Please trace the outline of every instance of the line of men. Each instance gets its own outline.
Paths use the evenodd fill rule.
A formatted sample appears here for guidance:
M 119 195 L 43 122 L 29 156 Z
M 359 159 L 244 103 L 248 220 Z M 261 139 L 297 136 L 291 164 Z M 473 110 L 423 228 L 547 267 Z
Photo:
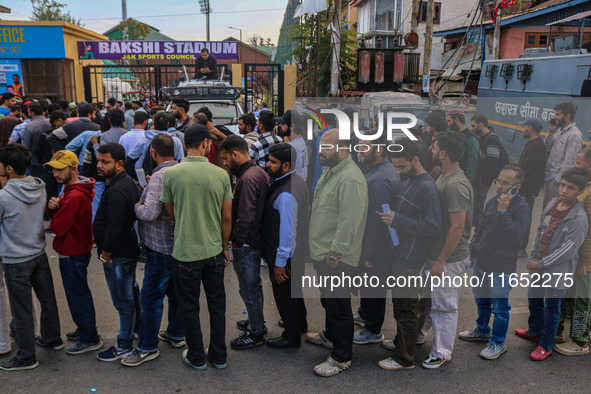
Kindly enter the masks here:
M 183 135 L 187 156 L 175 166 L 175 137 L 162 132 L 153 137 L 148 148 L 156 166 L 139 202 L 135 181 L 125 172 L 126 150 L 116 142 L 89 141 L 88 146 L 96 149 L 97 173 L 109 182 L 101 199 L 92 230 L 114 305 L 119 312 L 121 324 L 117 344 L 97 355 L 103 361 L 121 360 L 124 365 L 135 366 L 158 357 L 158 338 L 178 347 L 189 345 L 181 357 L 186 364 L 198 370 L 206 368 L 207 357 L 217 369 L 226 367 L 224 266 L 228 265 L 230 248 L 249 320 L 236 323 L 245 333 L 229 343 L 236 350 L 265 344 L 260 271 L 261 254 L 267 261 L 276 300 L 285 329 L 283 335 L 267 342 L 270 347 L 300 347 L 300 332 L 308 330 L 302 300 L 291 293 L 291 268 L 302 267 L 309 241 L 309 254 L 319 275 L 352 274 L 358 265 L 374 274 L 420 275 L 424 265 L 430 266 L 430 275 L 460 275 L 473 259 L 476 269 L 501 275 L 514 270 L 525 232 L 531 221 L 531 211 L 518 194 L 509 193 L 513 188 L 519 190 L 525 177 L 519 167 L 505 166 L 495 179 L 498 195 L 489 201 L 469 250 L 474 192 L 459 163 L 466 152 L 466 138 L 457 132 L 434 132 L 428 156 L 441 173 L 436 182 L 422 165 L 418 142 L 397 140 L 404 150 L 388 155 L 380 141 L 360 141 L 371 148 L 360 156 L 364 173 L 354 162 L 335 128 L 322 133 L 319 146 L 333 146 L 319 152 L 319 163 L 324 167 L 316 188 L 309 218 L 307 185 L 290 165 L 299 161 L 296 147 L 276 141 L 272 132 L 276 121 L 272 113 L 261 112 L 257 126 L 261 137 L 249 148 L 246 139 L 230 135 L 219 144 L 220 157 L 237 180 L 233 192 L 228 174 L 208 161 L 213 135 L 204 124 L 189 126 Z M 379 362 L 380 367 L 391 370 L 414 368 L 415 345 L 430 326 L 435 336 L 429 356 L 422 364 L 425 368 L 437 368 L 451 359 L 457 324 L 458 288 L 437 288 L 430 296 L 430 305 L 420 305 L 418 289 L 407 289 L 393 297 L 397 337 L 383 345 L 393 351 L 392 357 Z M 528 269 L 550 272 L 568 272 L 588 229 L 576 198 L 588 184 L 589 170 L 568 169 L 561 177 L 560 198 L 545 210 Z M 351 365 L 353 343 L 383 342 L 382 328 L 386 294 L 363 294 L 358 319 L 363 313 L 365 330 L 354 334 L 349 288 L 322 294 L 322 304 L 326 311 L 326 330 L 309 334 L 309 342 L 332 349 L 331 357 L 313 369 L 320 376 L 334 376 Z M 557 308 L 568 286 L 563 283 L 544 299 L 532 293 L 530 329 L 516 334 L 536 340 L 545 335 L 531 358 L 543 359 L 552 352 Z M 4 147 L 0 159 L 8 185 L 29 191 L 35 183 L 34 201 L 42 200 L 41 182 L 25 175 L 28 151 L 17 145 Z M 26 330 L 25 340 L 17 336 L 20 353 L 1 369 L 10 370 L 35 368 L 32 311 L 24 307 L 24 316 L 15 317 L 16 330 Z M 77 176 L 78 158 L 69 151 L 58 151 L 47 164 L 58 182 L 83 188 L 94 181 Z M 36 343 L 56 349 L 63 348 L 52 290 L 42 303 L 42 334 Z M 459 335 L 464 340 L 489 340 L 488 323 L 493 295 L 475 293 L 480 313 L 478 329 Z M 91 334 L 84 338 L 73 307 L 69 305 L 78 329 L 77 343 L 66 350 L 73 355 L 103 347 L 92 319 L 88 326 Z M 137 215 L 140 225 L 140 240 L 148 252 L 140 310 L 137 306 L 138 290 L 135 278 L 138 250 L 133 223 Z M 204 351 L 199 320 L 199 282 L 203 282 L 210 312 L 211 339 L 208 355 Z M 163 296 L 168 293 L 171 302 L 169 328 L 159 333 Z M 491 340 L 481 356 L 494 359 L 504 352 L 504 336 L 500 344 Z M 24 264 L 48 272 L 43 240 L 42 252 Z M 64 208 L 65 196 L 48 201 L 47 212 L 53 216 Z M 73 252 L 53 243 L 63 262 Z M 393 249 L 389 228 L 395 228 L 401 243 Z M 37 272 L 29 273 L 32 287 L 42 286 Z M 9 296 L 22 289 L 12 289 L 5 258 Z M 140 343 L 132 349 L 133 332 L 139 333 Z M 392 213 L 377 212 L 386 204 L 394 208 Z M 181 329 L 174 332 L 176 310 Z M 269 170 L 273 183 L 261 167 L 261 161 Z M 509 237 L 500 223 L 512 229 Z M 492 304 L 496 323 L 499 311 Z M 303 235 L 309 219 L 309 236 Z M 497 261 L 504 261 L 507 265 L 499 269 Z M 298 129 L 286 122 L 286 130 Z M 486 127 L 482 117 L 477 127 Z M 561 229 L 576 229 L 576 235 Z M 87 191 L 84 202 L 90 204 Z

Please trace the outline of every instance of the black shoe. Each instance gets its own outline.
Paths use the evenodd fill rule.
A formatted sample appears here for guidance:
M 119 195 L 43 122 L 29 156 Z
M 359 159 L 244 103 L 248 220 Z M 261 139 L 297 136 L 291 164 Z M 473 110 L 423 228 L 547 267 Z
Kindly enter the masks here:
M 54 350 L 60 350 L 64 348 L 64 346 L 63 342 L 61 338 L 59 338 L 54 341 L 50 343 L 44 342 L 42 338 L 39 336 L 37 337 L 36 338 L 36 343 L 40 346 L 48 348 L 52 348 Z
M 15 357 L 8 362 L 4 364 L 0 365 L 0 370 L 7 371 L 15 371 L 33 369 L 37 367 L 38 363 L 35 359 L 31 360 L 33 361 L 25 362 L 20 361 Z
M 68 340 L 77 342 L 78 341 L 80 336 L 79 334 L 79 330 L 77 327 L 74 331 L 66 333 L 66 336 Z
M 245 332 L 235 339 L 230 342 L 231 348 L 238 350 L 242 350 L 257 346 L 262 346 L 265 342 L 264 336 L 255 337 L 251 335 L 249 331 L 245 331 Z
M 300 332 L 303 334 L 307 333 L 308 331 L 308 326 L 306 325 L 305 327 L 301 328 Z M 279 327 L 284 328 L 285 328 L 284 322 L 281 318 L 278 322 Z
M 281 336 L 267 340 L 267 346 L 275 348 L 300 348 L 301 344 L 299 343 L 294 343 L 290 342 Z
M 237 328 L 243 331 L 247 331 L 248 329 L 248 319 L 244 319 L 246 320 L 241 320 L 237 321 L 236 326 L 237 324 Z M 262 335 L 266 335 L 268 331 L 266 326 L 264 326 Z

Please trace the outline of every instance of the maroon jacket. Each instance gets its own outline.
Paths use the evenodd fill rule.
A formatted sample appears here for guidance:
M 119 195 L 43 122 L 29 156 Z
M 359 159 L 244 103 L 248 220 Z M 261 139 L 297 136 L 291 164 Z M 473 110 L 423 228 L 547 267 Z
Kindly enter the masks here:
M 246 244 L 253 248 L 259 249 L 262 247 L 261 230 L 262 215 L 270 185 L 269 177 L 266 173 L 253 159 L 242 164 L 237 174 L 237 182 L 234 191 L 234 198 L 232 204 L 232 242 L 239 247 Z

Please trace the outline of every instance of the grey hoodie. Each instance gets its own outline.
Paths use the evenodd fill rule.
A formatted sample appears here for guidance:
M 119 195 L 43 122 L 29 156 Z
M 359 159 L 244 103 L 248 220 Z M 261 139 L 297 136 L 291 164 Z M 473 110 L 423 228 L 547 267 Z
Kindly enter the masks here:
M 44 253 L 46 244 L 43 223 L 43 216 L 46 200 L 45 184 L 38 178 L 28 176 L 24 178 L 8 180 L 5 187 L 0 192 L 0 254 L 4 264 L 14 264 L 26 262 Z
M 538 259 L 540 245 L 540 241 L 542 236 L 542 225 L 539 226 L 531 253 L 531 260 L 538 260 L 538 268 L 540 275 L 549 273 L 551 275 L 551 280 L 547 281 L 547 275 L 537 284 L 540 286 L 547 286 L 556 289 L 568 289 L 567 283 L 565 283 L 565 274 L 569 274 L 569 277 L 574 280 L 574 274 L 578 261 L 578 257 L 579 249 L 585 239 L 588 228 L 588 219 L 585 211 L 581 204 L 577 201 L 563 221 L 559 223 L 555 230 L 548 249 L 548 254 L 541 259 Z M 560 199 L 554 198 L 544 210 L 540 222 L 541 224 L 550 210 Z M 570 286 L 573 282 L 569 280 Z

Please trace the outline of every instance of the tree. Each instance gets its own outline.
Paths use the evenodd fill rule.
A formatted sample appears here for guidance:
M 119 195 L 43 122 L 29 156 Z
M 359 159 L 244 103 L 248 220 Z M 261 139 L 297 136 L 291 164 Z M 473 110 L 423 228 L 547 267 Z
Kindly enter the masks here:
M 316 97 L 328 96 L 330 88 L 332 51 L 331 34 L 325 33 L 331 31 L 330 23 L 334 18 L 334 7 L 327 10 L 313 15 L 308 15 L 301 17 L 299 23 L 285 28 L 286 38 L 298 44 L 289 54 L 298 66 L 298 72 L 297 91 L 299 96 Z M 358 44 L 355 33 L 341 26 L 340 69 L 339 90 L 354 90 L 357 79 L 356 71 L 357 65 L 357 52 Z
M 252 46 L 259 47 L 272 46 L 274 45 L 270 37 L 266 38 L 266 39 L 259 35 L 255 34 L 254 34 L 247 39 L 247 43 L 251 45 Z
M 85 26 L 81 22 L 80 18 L 77 19 L 71 15 L 69 11 L 63 11 L 65 4 L 59 2 L 54 0 L 30 0 L 33 10 L 33 15 L 32 19 L 36 21 L 65 21 L 80 26 Z
M 122 33 L 127 27 L 127 40 L 143 40 L 150 34 L 151 30 L 150 26 L 146 24 L 140 22 L 132 18 L 130 18 L 125 21 L 121 22 L 118 26 Z M 114 40 L 124 40 L 123 34 L 113 37 Z

